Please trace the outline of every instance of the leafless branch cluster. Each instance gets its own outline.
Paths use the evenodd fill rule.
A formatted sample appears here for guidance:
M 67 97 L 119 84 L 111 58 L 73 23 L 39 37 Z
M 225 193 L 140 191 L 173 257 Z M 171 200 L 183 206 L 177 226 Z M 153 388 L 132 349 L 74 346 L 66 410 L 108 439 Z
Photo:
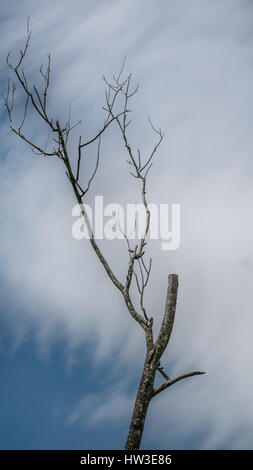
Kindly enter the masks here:
M 159 137 L 158 141 L 148 156 L 143 160 L 139 147 L 135 153 L 127 137 L 127 129 L 131 122 L 128 118 L 129 104 L 130 99 L 138 92 L 138 84 L 135 88 L 131 86 L 131 73 L 124 81 L 121 78 L 125 62 L 124 60 L 122 67 L 117 77 L 113 76 L 113 82 L 108 81 L 105 77 L 103 77 L 107 87 L 105 92 L 106 104 L 105 110 L 111 118 L 116 120 L 123 138 L 124 143 L 129 157 L 127 161 L 131 167 L 130 174 L 135 178 L 140 180 L 141 184 L 141 188 L 142 200 L 145 208 L 146 216 L 146 222 L 144 232 L 139 243 L 131 248 L 129 239 L 126 237 L 128 245 L 129 259 L 128 271 L 126 277 L 125 292 L 128 296 L 133 276 L 135 277 L 137 287 L 140 297 L 140 305 L 143 316 L 147 323 L 149 320 L 143 303 L 144 291 L 148 283 L 151 269 L 152 259 L 149 260 L 149 265 L 147 266 L 143 259 L 147 236 L 149 231 L 150 223 L 150 212 L 146 197 L 146 186 L 147 176 L 152 164 L 152 160 L 158 148 L 162 141 L 164 135 L 160 129 L 156 130 L 149 118 L 149 121 L 152 129 Z M 116 116 L 114 111 L 115 103 L 115 98 L 118 93 L 123 97 L 123 114 Z M 135 269 L 136 260 L 138 263 L 138 275 Z
M 68 142 L 70 133 L 81 121 L 71 124 L 70 118 L 62 125 L 59 119 L 54 119 L 48 112 L 48 92 L 50 84 L 51 64 L 50 54 L 48 54 L 46 68 L 42 63 L 39 70 L 42 81 L 41 88 L 30 86 L 23 68 L 23 62 L 27 52 L 31 36 L 29 20 L 27 26 L 27 35 L 25 45 L 16 64 L 11 63 L 9 53 L 6 60 L 25 96 L 23 116 L 19 125 L 15 125 L 13 118 L 16 85 L 9 80 L 6 94 L 5 103 L 12 131 L 28 144 L 35 154 L 47 157 L 57 157 L 61 160 L 77 201 L 80 206 L 88 231 L 91 245 L 112 282 L 121 292 L 130 315 L 135 319 L 145 332 L 146 342 L 146 359 L 134 410 L 126 448 L 135 448 L 140 440 L 144 422 L 146 411 L 149 401 L 163 390 L 182 379 L 204 373 L 199 371 L 188 373 L 171 380 L 161 366 L 160 361 L 169 341 L 173 326 L 177 300 L 178 278 L 176 274 L 169 275 L 167 295 L 163 320 L 157 339 L 153 341 L 153 318 L 147 312 L 144 302 L 144 294 L 150 278 L 152 259 L 146 261 L 144 256 L 150 224 L 150 212 L 146 196 L 147 177 L 153 162 L 154 157 L 163 139 L 164 135 L 161 129 L 156 129 L 149 118 L 149 122 L 152 130 L 157 137 L 157 141 L 148 155 L 144 157 L 140 149 L 134 150 L 128 138 L 128 127 L 131 123 L 129 116 L 130 110 L 129 106 L 131 98 L 137 93 L 138 87 L 132 87 L 131 74 L 125 79 L 122 78 L 125 60 L 118 75 L 113 77 L 112 82 L 103 77 L 106 86 L 104 110 L 106 114 L 103 126 L 91 139 L 84 142 L 80 134 L 76 147 L 77 154 L 75 168 L 70 157 Z M 98 170 L 100 158 L 101 140 L 103 133 L 112 123 L 116 123 L 120 131 L 128 157 L 128 162 L 131 168 L 130 174 L 141 183 L 141 195 L 146 215 L 145 228 L 140 240 L 135 246 L 131 246 L 129 238 L 125 236 L 128 245 L 129 261 L 125 279 L 122 283 L 115 275 L 97 243 L 82 199 L 88 192 Z M 42 147 L 26 134 L 24 128 L 30 106 L 37 115 L 47 126 L 51 132 L 51 148 L 48 149 L 48 142 Z M 97 153 L 93 172 L 86 185 L 80 181 L 83 152 L 85 148 L 97 141 Z M 139 297 L 140 311 L 134 307 L 130 291 L 134 277 Z M 163 385 L 154 390 L 153 386 L 157 369 L 166 380 Z

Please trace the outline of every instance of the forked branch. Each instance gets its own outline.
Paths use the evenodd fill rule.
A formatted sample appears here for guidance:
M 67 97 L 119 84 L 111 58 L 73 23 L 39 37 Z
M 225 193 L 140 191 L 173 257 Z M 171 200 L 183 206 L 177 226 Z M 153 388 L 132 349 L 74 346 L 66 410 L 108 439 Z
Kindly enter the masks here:
M 153 390 L 153 397 L 157 395 L 161 392 L 163 391 L 174 384 L 186 378 L 193 377 L 191 376 L 202 375 L 206 373 L 202 371 L 196 371 L 188 373 L 187 373 L 177 377 L 174 379 L 170 379 L 166 382 L 160 386 Z

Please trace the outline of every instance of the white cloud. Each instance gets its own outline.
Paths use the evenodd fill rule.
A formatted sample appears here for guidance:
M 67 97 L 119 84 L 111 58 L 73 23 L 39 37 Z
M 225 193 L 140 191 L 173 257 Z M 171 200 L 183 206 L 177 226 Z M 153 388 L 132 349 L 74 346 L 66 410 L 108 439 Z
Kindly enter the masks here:
M 248 430 L 253 418 L 251 399 L 253 384 L 249 371 L 252 360 L 251 332 L 252 326 L 251 274 L 252 258 L 252 183 L 252 42 L 252 5 L 248 2 L 231 1 L 209 2 L 196 0 L 192 2 L 109 2 L 76 2 L 75 9 L 69 1 L 39 4 L 24 2 L 21 16 L 18 1 L 7 5 L 3 25 L 5 40 L 1 45 L 1 55 L 11 48 L 18 47 L 25 27 L 25 19 L 30 13 L 33 32 L 30 55 L 27 60 L 28 70 L 36 69 L 47 52 L 51 49 L 53 59 L 52 106 L 61 117 L 67 110 L 70 99 L 74 119 L 83 118 L 82 130 L 86 136 L 93 134 L 102 124 L 103 84 L 100 79 L 102 73 L 111 74 L 118 70 L 125 52 L 129 55 L 126 68 L 133 72 L 141 86 L 133 105 L 134 124 L 130 133 L 135 143 L 145 151 L 152 147 L 155 139 L 147 125 L 146 116 L 150 115 L 166 132 L 166 139 L 152 169 L 148 186 L 150 202 L 180 202 L 182 214 L 182 243 L 178 253 L 160 252 L 160 242 L 152 244 L 153 263 L 152 286 L 147 296 L 151 312 L 157 319 L 162 316 L 168 272 L 178 272 L 180 276 L 179 300 L 174 332 L 166 355 L 174 375 L 192 368 L 203 368 L 208 372 L 205 377 L 193 378 L 191 383 L 178 385 L 160 400 L 165 404 L 169 401 L 168 416 L 164 412 L 165 406 L 154 404 L 150 414 L 156 428 L 166 430 L 170 422 L 183 447 L 184 436 L 204 426 L 206 431 L 201 447 L 216 448 L 226 444 L 233 448 L 250 446 Z M 143 348 L 141 334 L 127 314 L 119 295 L 110 283 L 87 243 L 74 242 L 71 237 L 71 211 L 73 200 L 63 169 L 57 162 L 34 158 L 26 147 L 9 135 L 4 123 L 0 134 L 4 146 L 1 193 L 1 244 L 0 251 L 2 272 L 12 293 L 9 303 L 10 321 L 35 327 L 41 349 L 45 352 L 57 334 L 63 334 L 71 351 L 84 342 L 92 340 L 96 343 L 95 358 L 98 362 L 109 359 L 117 349 L 120 363 L 133 367 Z M 109 202 L 127 201 L 135 182 L 127 179 L 124 153 L 113 131 L 103 141 L 103 156 L 92 194 L 106 193 Z M 125 275 L 127 260 L 124 243 L 108 244 L 103 246 L 119 276 Z M 97 422 L 110 415 L 111 407 L 109 397 L 92 418 Z M 125 391 L 121 397 L 114 392 L 115 410 L 127 409 L 129 402 Z M 40 130 L 33 121 L 28 129 L 36 137 Z M 89 175 L 93 164 L 92 153 L 87 158 Z M 164 446 L 173 437 L 165 433 Z M 1 75 L 6 75 L 6 68 L 1 64 Z
M 104 423 L 114 421 L 116 422 L 123 419 L 126 419 L 131 412 L 132 402 L 132 397 L 127 396 L 122 389 L 122 387 L 117 385 L 114 390 L 106 390 L 102 396 L 98 394 L 87 395 L 78 403 L 68 419 L 68 424 L 73 424 L 78 421 L 80 421 L 86 426 L 95 426 Z

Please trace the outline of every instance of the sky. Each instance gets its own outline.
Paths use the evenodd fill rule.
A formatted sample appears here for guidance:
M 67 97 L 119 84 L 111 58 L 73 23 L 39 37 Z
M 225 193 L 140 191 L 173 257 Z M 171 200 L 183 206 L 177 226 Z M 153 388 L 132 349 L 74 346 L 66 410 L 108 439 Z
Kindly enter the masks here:
M 181 244 L 177 251 L 162 251 L 160 240 L 151 240 L 146 249 L 153 261 L 146 301 L 147 310 L 154 318 L 154 329 L 157 334 L 164 308 L 168 273 L 179 274 L 178 302 L 173 333 L 162 363 L 169 376 L 173 377 L 192 370 L 204 370 L 207 374 L 179 382 L 152 400 L 148 413 L 141 446 L 145 449 L 252 449 L 253 436 L 252 319 L 253 256 L 252 243 L 253 95 L 253 4 L 247 0 L 185 0 L 69 1 L 39 2 L 10 0 L 1 6 L 0 77 L 0 178 L 0 296 L 0 448 L 5 449 L 120 449 L 124 446 L 144 358 L 145 348 L 143 332 L 130 316 L 119 293 L 109 280 L 87 241 L 72 239 L 74 198 L 61 162 L 55 159 L 35 156 L 26 144 L 10 132 L 4 103 L 8 77 L 13 78 L 4 61 L 8 51 L 14 61 L 25 40 L 26 22 L 30 16 L 32 36 L 24 67 L 30 83 L 37 83 L 39 67 L 50 51 L 52 63 L 52 78 L 49 94 L 51 115 L 64 122 L 70 109 L 73 122 L 83 120 L 71 137 L 70 150 L 74 157 L 79 134 L 89 140 L 103 125 L 104 88 L 103 75 L 110 78 L 118 72 L 126 53 L 125 74 L 132 73 L 133 83 L 139 83 L 138 93 L 132 98 L 129 137 L 133 146 L 147 155 L 156 141 L 147 117 L 166 133 L 148 176 L 147 201 L 158 204 L 181 204 Z M 103 195 L 105 203 L 139 203 L 141 197 L 140 188 L 130 175 L 125 151 L 116 126 L 111 125 L 101 141 L 101 162 L 86 202 L 93 206 L 95 195 Z M 100 245 L 117 276 L 123 280 L 127 272 L 128 256 L 125 240 L 101 240 Z M 44 143 L 49 135 L 45 128 L 31 113 L 26 124 L 26 133 L 37 142 Z M 92 174 L 97 147 L 92 146 L 87 150 L 81 176 L 86 182 Z M 24 97 L 17 88 L 15 116 L 20 118 Z

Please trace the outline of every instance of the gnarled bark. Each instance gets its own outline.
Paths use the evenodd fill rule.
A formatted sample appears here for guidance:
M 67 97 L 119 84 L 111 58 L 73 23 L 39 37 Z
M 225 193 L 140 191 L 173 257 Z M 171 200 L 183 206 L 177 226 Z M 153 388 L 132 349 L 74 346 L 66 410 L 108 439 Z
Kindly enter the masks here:
M 177 299 L 178 285 L 178 277 L 175 273 L 168 276 L 168 286 L 163 321 L 156 341 L 153 344 L 152 329 L 152 318 L 148 325 L 146 331 L 147 354 L 139 387 L 136 399 L 127 439 L 125 449 L 130 450 L 138 450 L 140 445 L 146 417 L 147 411 L 152 398 L 175 383 L 186 378 L 197 375 L 203 374 L 205 372 L 197 371 L 184 374 L 174 379 L 170 379 L 160 366 L 160 360 L 166 348 L 171 335 L 174 323 Z M 153 388 L 157 369 L 167 381 L 156 389 Z
M 132 450 L 138 450 L 139 448 L 143 432 L 147 410 L 153 395 L 153 388 L 155 377 L 156 372 L 156 368 L 154 362 L 150 357 L 150 353 L 148 353 L 146 359 L 144 366 L 142 375 L 136 399 L 127 439 L 125 449 Z
M 125 448 L 131 450 L 139 449 L 145 422 L 147 411 L 151 400 L 154 395 L 154 384 L 156 372 L 159 366 L 161 357 L 168 343 L 172 330 L 174 322 L 177 298 L 178 282 L 178 277 L 175 273 L 168 276 L 168 287 L 163 321 L 156 342 L 153 344 L 152 329 L 152 321 L 148 324 L 146 332 L 147 353 L 142 375 L 136 399 Z

